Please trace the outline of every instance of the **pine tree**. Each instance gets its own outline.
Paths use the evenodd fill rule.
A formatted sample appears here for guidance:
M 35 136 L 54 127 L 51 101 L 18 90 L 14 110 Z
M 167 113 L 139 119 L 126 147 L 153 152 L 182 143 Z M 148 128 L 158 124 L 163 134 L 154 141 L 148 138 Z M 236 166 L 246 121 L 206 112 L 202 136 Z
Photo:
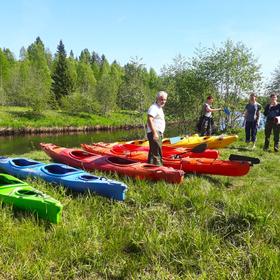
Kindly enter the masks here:
M 62 40 L 60 40 L 57 50 L 56 57 L 56 62 L 53 74 L 52 75 L 52 90 L 56 99 L 60 106 L 61 98 L 64 96 L 66 96 L 70 94 L 73 88 L 73 83 L 71 79 L 66 53 Z

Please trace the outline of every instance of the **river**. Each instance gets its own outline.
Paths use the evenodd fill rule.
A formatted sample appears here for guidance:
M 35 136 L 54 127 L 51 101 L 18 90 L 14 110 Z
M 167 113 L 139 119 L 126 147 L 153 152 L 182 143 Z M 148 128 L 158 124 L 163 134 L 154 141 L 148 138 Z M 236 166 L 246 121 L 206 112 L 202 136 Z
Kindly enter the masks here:
M 108 142 L 123 141 L 135 139 L 141 139 L 145 137 L 145 133 L 143 129 L 132 129 L 128 130 L 121 130 L 99 131 L 84 133 L 58 134 L 50 134 L 26 135 L 0 136 L 0 155 L 3 156 L 15 155 L 19 155 L 33 151 L 41 149 L 39 145 L 41 142 L 48 143 L 53 143 L 61 146 L 68 147 L 79 147 L 81 143 L 85 143 L 89 144 L 95 142 Z M 175 136 L 179 134 L 179 128 L 175 126 L 167 128 L 165 135 L 167 137 Z

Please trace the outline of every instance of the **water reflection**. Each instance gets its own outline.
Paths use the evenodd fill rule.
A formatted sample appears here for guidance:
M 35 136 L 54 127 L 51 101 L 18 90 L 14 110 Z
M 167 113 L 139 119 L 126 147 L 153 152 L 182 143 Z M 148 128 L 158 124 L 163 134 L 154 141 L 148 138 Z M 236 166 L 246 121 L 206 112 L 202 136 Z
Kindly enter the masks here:
M 123 141 L 135 139 L 140 139 L 145 137 L 145 133 L 144 129 L 139 129 L 122 130 L 100 131 L 81 133 L 55 134 L 26 135 L 8 136 L 0 136 L 0 155 L 10 155 L 15 154 L 19 155 L 25 153 L 36 150 L 40 150 L 39 144 L 42 142 L 49 143 L 53 143 L 61 146 L 68 147 L 79 147 L 81 143 L 87 143 L 89 144 L 95 142 L 108 142 Z M 182 133 L 177 126 L 171 126 L 173 127 L 168 127 L 165 134 L 167 137 L 176 135 Z

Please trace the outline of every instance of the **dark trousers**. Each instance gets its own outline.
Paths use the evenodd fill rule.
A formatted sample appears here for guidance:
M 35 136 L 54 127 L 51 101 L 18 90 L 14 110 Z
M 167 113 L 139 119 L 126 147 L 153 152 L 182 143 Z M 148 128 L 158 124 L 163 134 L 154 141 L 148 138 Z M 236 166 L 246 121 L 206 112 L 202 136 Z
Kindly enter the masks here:
M 252 142 L 256 142 L 257 128 L 257 121 L 246 121 L 245 127 L 246 143 Z
M 214 123 L 212 118 L 210 117 L 203 116 L 199 121 L 200 122 L 199 131 L 201 136 L 206 136 L 204 135 L 211 136 L 213 129 Z
M 158 165 L 160 166 L 163 165 L 162 160 L 162 133 L 158 131 L 159 138 L 158 140 L 154 140 L 153 137 L 153 133 L 147 133 L 147 137 L 149 142 L 149 150 L 148 159 L 148 163 Z
M 279 144 L 279 138 L 280 126 L 277 124 L 272 120 L 268 120 L 266 123 L 265 128 L 265 138 L 264 149 L 268 149 L 270 140 L 271 133 L 273 130 L 274 140 L 274 149 L 277 150 L 278 150 Z

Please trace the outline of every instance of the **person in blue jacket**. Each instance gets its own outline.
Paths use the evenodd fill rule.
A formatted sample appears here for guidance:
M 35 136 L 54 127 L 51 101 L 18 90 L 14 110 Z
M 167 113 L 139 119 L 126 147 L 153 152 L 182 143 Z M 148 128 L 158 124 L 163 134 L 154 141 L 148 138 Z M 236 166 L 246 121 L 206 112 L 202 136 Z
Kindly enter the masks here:
M 279 151 L 279 139 L 280 125 L 279 123 L 280 119 L 276 117 L 280 117 L 280 105 L 277 101 L 277 95 L 274 93 L 270 95 L 270 103 L 266 105 L 264 111 L 264 115 L 266 116 L 265 133 L 265 142 L 263 148 L 264 151 L 268 150 L 269 146 L 270 139 L 271 133 L 273 130 L 274 140 L 274 151 L 277 152 Z

